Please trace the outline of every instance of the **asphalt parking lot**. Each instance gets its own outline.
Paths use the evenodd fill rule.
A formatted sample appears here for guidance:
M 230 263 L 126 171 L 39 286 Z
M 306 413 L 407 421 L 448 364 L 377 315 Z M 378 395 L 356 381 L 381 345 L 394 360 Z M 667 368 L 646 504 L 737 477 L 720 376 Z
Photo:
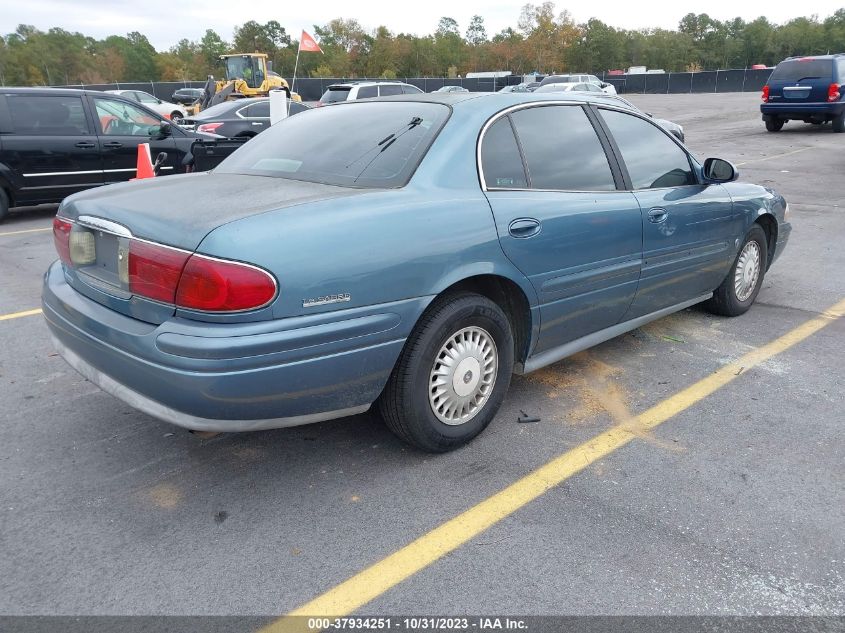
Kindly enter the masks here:
M 629 98 L 642 109 L 684 125 L 689 146 L 699 158 L 719 156 L 740 164 L 741 179 L 774 187 L 790 201 L 794 231 L 786 251 L 767 276 L 755 307 L 744 316 L 730 320 L 691 308 L 528 376 L 516 378 L 496 421 L 474 443 L 453 453 L 434 457 L 405 447 L 371 414 L 287 430 L 199 437 L 135 411 L 82 379 L 52 351 L 39 309 L 41 276 L 55 256 L 49 228 L 54 208 L 15 213 L 0 228 L 0 394 L 3 441 L 0 466 L 0 614 L 125 615 L 277 615 L 304 605 L 314 613 L 328 605 L 367 614 L 734 614 L 845 615 L 845 395 L 842 390 L 845 314 L 845 185 L 842 175 L 844 137 L 826 127 L 789 123 L 780 134 L 767 133 L 759 116 L 756 94 L 634 95 Z M 522 411 L 541 420 L 527 425 L 516 422 Z

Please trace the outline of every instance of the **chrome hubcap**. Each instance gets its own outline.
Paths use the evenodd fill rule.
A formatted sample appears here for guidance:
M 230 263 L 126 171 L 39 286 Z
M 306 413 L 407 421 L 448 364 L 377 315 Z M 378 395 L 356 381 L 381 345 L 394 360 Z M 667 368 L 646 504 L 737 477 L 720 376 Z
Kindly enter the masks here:
M 447 339 L 437 354 L 430 374 L 429 399 L 432 410 L 437 418 L 442 422 L 449 425 L 459 425 L 468 422 L 482 409 L 494 387 L 498 368 L 498 358 L 496 345 L 491 335 L 482 328 L 474 326 L 462 329 Z
M 746 301 L 750 297 L 754 290 L 759 279 L 761 267 L 761 254 L 759 246 L 757 242 L 752 240 L 745 245 L 738 258 L 735 273 L 735 293 L 738 300 L 742 302 Z

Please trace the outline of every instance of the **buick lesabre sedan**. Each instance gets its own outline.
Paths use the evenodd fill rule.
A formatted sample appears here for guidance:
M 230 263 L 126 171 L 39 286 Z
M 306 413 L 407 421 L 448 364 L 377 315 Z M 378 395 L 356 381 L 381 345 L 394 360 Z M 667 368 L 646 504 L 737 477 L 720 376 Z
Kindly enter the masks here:
M 311 110 L 279 123 L 234 153 L 213 171 L 117 185 L 70 196 L 60 208 L 53 227 L 59 259 L 46 273 L 42 306 L 58 351 L 76 370 L 109 393 L 152 416 L 195 430 L 244 431 L 296 425 L 361 413 L 375 405 L 390 428 L 404 440 L 426 451 L 447 451 L 468 442 L 490 423 L 506 395 L 512 373 L 530 372 L 665 315 L 704 301 L 716 313 L 732 316 L 748 311 L 789 236 L 788 207 L 781 196 L 763 187 L 736 182 L 737 172 L 729 162 L 711 158 L 700 164 L 675 139 L 646 116 L 602 95 L 442 94 L 358 101 Z

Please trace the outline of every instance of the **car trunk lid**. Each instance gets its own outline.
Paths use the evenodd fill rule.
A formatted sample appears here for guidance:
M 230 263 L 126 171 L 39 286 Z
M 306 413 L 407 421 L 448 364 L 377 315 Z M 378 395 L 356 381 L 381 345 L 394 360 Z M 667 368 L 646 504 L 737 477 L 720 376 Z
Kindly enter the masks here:
M 130 245 L 148 242 L 167 247 L 176 259 L 194 253 L 207 233 L 225 224 L 273 210 L 297 207 L 308 203 L 359 195 L 363 190 L 271 177 L 211 173 L 175 176 L 115 185 L 74 195 L 63 205 L 59 215 L 74 223 L 74 231 L 88 233 L 75 263 L 65 263 L 69 284 L 88 297 L 123 313 L 148 322 L 159 323 L 173 315 L 176 309 L 166 301 L 153 301 L 131 292 L 128 283 L 128 260 Z

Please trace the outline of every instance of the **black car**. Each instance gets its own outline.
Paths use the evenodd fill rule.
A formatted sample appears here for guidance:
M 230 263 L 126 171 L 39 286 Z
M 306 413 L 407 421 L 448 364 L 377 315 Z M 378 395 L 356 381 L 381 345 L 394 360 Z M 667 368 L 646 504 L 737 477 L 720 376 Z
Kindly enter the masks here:
M 138 103 L 119 96 L 93 91 L 47 88 L 0 88 L 0 221 L 5 217 L 10 207 L 59 202 L 70 194 L 96 186 L 129 180 L 136 174 L 138 144 L 149 143 L 153 160 L 161 151 L 168 154 L 160 169 L 162 175 L 186 171 L 183 161 L 195 140 L 215 137 L 187 131 L 162 119 L 160 115 Z
M 251 137 L 270 127 L 270 103 L 268 97 L 255 97 L 223 102 L 213 106 L 201 112 L 195 116 L 184 119 L 180 124 L 186 129 L 204 133 L 210 133 L 230 138 Z M 294 101 L 289 101 L 289 115 L 295 115 L 310 108 L 304 104 Z
M 200 88 L 181 88 L 174 92 L 171 98 L 173 102 L 185 105 L 189 105 L 192 104 L 203 97 L 204 90 Z

